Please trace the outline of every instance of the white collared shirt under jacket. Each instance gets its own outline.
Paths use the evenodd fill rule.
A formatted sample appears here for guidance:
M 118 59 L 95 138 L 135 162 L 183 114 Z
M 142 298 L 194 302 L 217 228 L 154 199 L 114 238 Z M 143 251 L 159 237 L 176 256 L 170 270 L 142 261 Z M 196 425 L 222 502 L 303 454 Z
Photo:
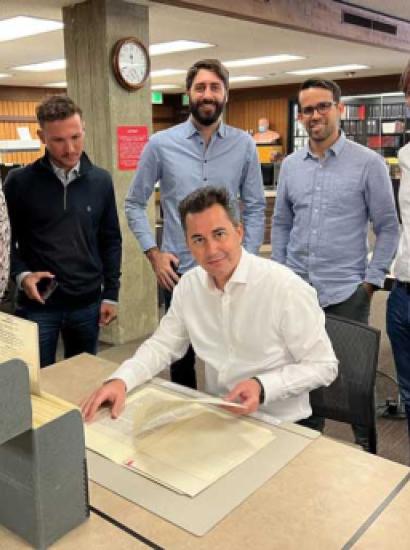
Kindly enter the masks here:
M 205 362 L 206 392 L 216 395 L 224 395 L 240 381 L 256 376 L 260 379 L 265 389 L 265 402 L 261 410 L 269 413 L 280 421 L 295 421 L 310 416 L 309 391 L 320 386 L 328 386 L 337 377 L 337 360 L 326 332 L 324 315 L 318 304 L 315 290 L 289 269 L 272 261 L 255 256 L 242 249 L 240 262 L 223 291 L 216 288 L 212 278 L 199 266 L 185 273 L 174 290 L 171 307 L 152 336 L 142 344 L 133 357 L 123 363 L 111 377 L 123 379 L 128 391 L 149 380 L 174 361 L 184 355 L 190 342 L 199 358 Z

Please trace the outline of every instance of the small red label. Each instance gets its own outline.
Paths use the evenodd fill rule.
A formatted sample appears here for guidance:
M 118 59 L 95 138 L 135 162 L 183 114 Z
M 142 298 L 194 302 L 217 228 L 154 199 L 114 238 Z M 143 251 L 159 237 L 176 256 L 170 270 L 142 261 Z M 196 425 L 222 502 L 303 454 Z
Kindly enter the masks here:
M 148 140 L 148 126 L 119 126 L 117 129 L 118 157 L 118 169 L 124 171 L 131 170 L 135 170 L 138 166 L 139 161 L 144 147 Z

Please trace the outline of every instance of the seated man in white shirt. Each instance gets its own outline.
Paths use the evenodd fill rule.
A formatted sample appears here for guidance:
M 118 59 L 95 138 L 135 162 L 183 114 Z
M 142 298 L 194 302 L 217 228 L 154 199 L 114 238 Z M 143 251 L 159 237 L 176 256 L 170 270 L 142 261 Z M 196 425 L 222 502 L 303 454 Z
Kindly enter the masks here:
M 260 407 L 280 421 L 295 421 L 311 416 L 309 392 L 317 387 L 329 385 L 337 375 L 337 361 L 325 329 L 325 318 L 317 300 L 315 290 L 289 269 L 272 261 L 249 254 L 241 246 L 243 229 L 229 203 L 229 195 L 223 188 L 205 187 L 193 192 L 180 203 L 179 210 L 189 249 L 199 265 L 183 275 L 174 292 L 171 307 L 152 336 L 142 344 L 133 357 L 125 361 L 102 387 L 92 394 L 83 404 L 83 417 L 90 421 L 102 403 L 110 403 L 113 419 L 121 413 L 127 392 L 150 379 L 183 355 L 191 342 L 198 357 L 204 361 L 206 392 L 216 395 L 224 395 L 227 401 L 239 400 L 244 407 L 237 410 L 244 414 L 252 413 Z

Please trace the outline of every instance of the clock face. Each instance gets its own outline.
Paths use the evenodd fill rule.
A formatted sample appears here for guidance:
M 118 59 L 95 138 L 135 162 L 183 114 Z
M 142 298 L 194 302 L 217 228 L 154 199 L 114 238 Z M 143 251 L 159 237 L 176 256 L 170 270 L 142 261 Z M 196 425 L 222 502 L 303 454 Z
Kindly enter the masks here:
M 147 51 L 143 45 L 136 38 L 129 38 L 118 41 L 115 47 L 113 58 L 114 68 L 114 72 L 117 79 L 122 86 L 129 90 L 135 90 L 141 87 L 149 75 L 150 60 Z

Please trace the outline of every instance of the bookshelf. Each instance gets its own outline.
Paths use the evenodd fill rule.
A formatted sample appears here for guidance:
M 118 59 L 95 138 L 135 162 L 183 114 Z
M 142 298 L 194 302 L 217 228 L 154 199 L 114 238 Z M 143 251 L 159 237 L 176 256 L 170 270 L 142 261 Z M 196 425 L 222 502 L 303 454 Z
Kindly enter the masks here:
M 354 97 L 342 98 L 345 104 L 345 110 L 341 121 L 341 125 L 348 139 L 353 140 L 376 151 L 384 157 L 389 165 L 394 179 L 397 164 L 396 160 L 398 151 L 408 140 L 410 136 L 409 131 L 410 127 L 406 115 L 406 106 L 403 94 L 383 94 L 379 95 L 367 95 Z

